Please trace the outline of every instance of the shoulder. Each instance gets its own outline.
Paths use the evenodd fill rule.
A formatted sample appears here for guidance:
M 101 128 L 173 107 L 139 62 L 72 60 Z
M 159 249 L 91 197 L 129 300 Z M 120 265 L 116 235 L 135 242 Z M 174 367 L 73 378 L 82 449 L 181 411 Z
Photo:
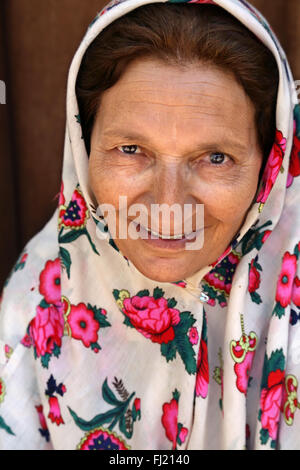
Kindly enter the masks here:
M 57 238 L 57 212 L 56 210 L 51 219 L 41 231 L 30 240 L 23 250 L 5 283 L 0 300 L 0 340 L 14 349 L 24 336 L 31 320 L 35 317 L 37 307 L 40 303 L 41 299 L 40 288 L 41 275 L 47 266 L 53 267 L 53 262 L 59 263 L 59 250 Z

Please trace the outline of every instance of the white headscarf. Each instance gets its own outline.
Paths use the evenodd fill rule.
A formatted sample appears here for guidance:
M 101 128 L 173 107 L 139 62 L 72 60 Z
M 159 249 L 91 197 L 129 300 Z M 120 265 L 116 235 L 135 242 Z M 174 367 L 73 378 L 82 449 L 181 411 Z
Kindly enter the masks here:
M 273 53 L 278 65 L 280 77 L 276 118 L 276 139 L 263 176 L 257 201 L 250 210 L 238 237 L 213 266 L 208 266 L 189 278 L 177 283 L 159 283 L 146 278 L 115 247 L 113 241 L 98 237 L 107 230 L 96 213 L 95 200 L 88 181 L 88 159 L 82 136 L 75 86 L 78 70 L 87 47 L 107 25 L 132 10 L 156 0 L 126 0 L 109 4 L 91 24 L 73 60 L 69 73 L 67 93 L 67 116 L 62 181 L 58 207 L 48 224 L 25 247 L 4 288 L 0 313 L 0 449 L 7 449 L 224 449 L 300 449 L 300 392 L 297 387 L 300 376 L 300 283 L 299 278 L 300 174 L 300 112 L 290 70 L 284 53 L 266 20 L 244 0 L 205 0 L 191 3 L 211 3 L 223 7 L 255 34 Z

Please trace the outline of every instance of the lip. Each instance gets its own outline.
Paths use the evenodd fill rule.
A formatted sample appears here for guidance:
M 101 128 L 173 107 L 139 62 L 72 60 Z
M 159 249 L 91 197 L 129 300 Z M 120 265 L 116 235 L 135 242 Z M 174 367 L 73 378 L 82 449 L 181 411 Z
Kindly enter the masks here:
M 149 232 L 146 228 L 141 225 L 137 225 L 139 228 L 140 238 L 143 242 L 149 246 L 167 251 L 181 251 L 185 250 L 186 243 L 192 243 L 195 239 L 197 235 L 200 231 L 205 228 L 198 230 L 193 238 L 186 238 L 191 235 L 184 236 L 179 239 L 164 239 Z

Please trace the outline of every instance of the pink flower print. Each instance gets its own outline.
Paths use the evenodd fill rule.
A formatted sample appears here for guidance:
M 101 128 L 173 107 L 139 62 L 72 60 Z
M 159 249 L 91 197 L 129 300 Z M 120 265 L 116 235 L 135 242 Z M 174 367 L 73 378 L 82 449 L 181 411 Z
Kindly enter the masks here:
M 262 410 L 261 419 L 262 429 L 267 429 L 272 440 L 276 440 L 277 436 L 278 425 L 280 418 L 280 414 L 282 406 L 283 395 L 284 389 L 284 372 L 279 369 L 274 372 L 270 372 L 268 379 L 268 387 L 261 390 L 261 394 L 260 401 L 261 412 Z
M 230 343 L 230 352 L 231 356 L 235 363 L 234 368 L 235 373 L 237 377 L 236 384 L 238 390 L 242 393 L 246 395 L 247 391 L 249 375 L 252 365 L 257 344 L 258 339 L 256 333 L 251 331 L 247 336 L 245 332 L 244 321 L 243 315 L 241 315 L 241 323 L 242 335 L 238 341 L 232 340 Z
M 29 326 L 29 333 L 35 347 L 36 353 L 38 357 L 43 356 L 47 353 L 51 354 L 55 346 L 61 347 L 61 342 L 64 329 L 64 320 L 62 310 L 62 308 L 51 305 L 47 308 L 37 307 L 36 312 L 37 312 L 35 317 L 31 322 Z
M 283 261 L 281 271 L 277 285 L 276 297 L 276 301 L 284 308 L 290 304 L 292 294 L 293 284 L 294 279 L 297 267 L 297 259 L 296 255 L 292 255 L 287 252 L 284 254 Z
M 3 379 L 0 378 L 0 405 L 2 401 L 3 402 L 6 391 L 5 386 Z
M 21 343 L 22 345 L 28 348 L 30 348 L 33 344 L 33 342 L 32 337 L 27 334 L 22 338 Z
M 71 310 L 68 316 L 68 323 L 71 329 L 72 337 L 76 339 L 81 340 L 86 347 L 90 347 L 92 343 L 96 343 L 98 338 L 98 331 L 100 327 L 99 323 L 95 320 L 94 316 L 94 312 L 86 307 L 85 303 L 79 303 L 77 306 L 73 305 L 71 306 Z
M 188 429 L 183 427 L 181 423 L 178 423 L 178 403 L 180 395 L 176 389 L 173 393 L 173 399 L 168 403 L 164 403 L 163 408 L 162 422 L 167 438 L 171 441 L 173 445 L 172 449 L 175 450 L 176 446 L 178 440 L 180 445 L 184 442 L 186 438 L 188 433 Z
M 216 3 L 212 0 L 189 0 L 189 3 L 207 4 L 214 4 Z
M 249 373 L 251 369 L 255 353 L 254 351 L 250 352 L 247 352 L 247 353 L 243 362 L 235 364 L 234 369 L 235 372 L 237 377 L 236 384 L 237 387 L 240 392 L 245 394 L 246 396 L 247 390 L 249 377 Z
M 86 203 L 84 198 L 79 189 L 75 189 L 73 193 L 72 198 L 67 207 L 63 205 L 60 207 L 59 216 L 59 226 L 62 226 L 66 228 L 77 229 L 82 229 L 86 224 L 86 222 L 89 216 L 89 211 Z
M 251 264 L 251 266 L 249 274 L 249 280 L 248 291 L 251 293 L 255 292 L 259 287 L 260 285 L 260 275 L 258 271 L 254 265 L 255 259 L 252 259 Z
M 211 298 L 209 298 L 209 301 L 208 299 L 207 304 L 211 306 L 215 306 L 216 302 L 215 299 Z
M 35 406 L 35 407 L 37 411 L 40 423 L 41 428 L 39 428 L 39 431 L 40 433 L 46 440 L 48 443 L 50 440 L 50 436 L 46 421 L 43 411 L 43 406 L 41 405 L 37 406 Z
M 65 203 L 65 198 L 63 193 L 64 189 L 64 184 L 62 180 L 61 185 L 59 196 L 59 206 L 64 205 Z
M 216 271 L 211 271 L 211 272 L 204 276 L 204 280 L 211 286 L 218 290 L 226 292 L 228 295 L 230 292 L 231 284 L 225 284 L 225 277 L 221 275 Z M 214 305 L 213 301 L 208 304 L 213 306 Z
M 141 413 L 140 406 L 141 408 L 140 402 L 141 402 L 140 398 L 136 398 L 134 401 L 132 412 L 133 412 L 133 416 L 132 414 L 134 421 L 136 418 L 140 419 L 141 417 Z
M 22 264 L 26 262 L 28 255 L 26 252 L 25 255 L 24 253 L 20 261 L 20 264 Z
M 58 258 L 53 261 L 50 260 L 46 262 L 45 266 L 43 270 L 40 275 L 39 293 L 44 296 L 45 300 L 48 304 L 56 304 L 60 301 L 61 293 L 61 289 L 60 282 L 61 272 L 60 259 Z
M 134 401 L 134 406 L 137 412 L 138 411 L 140 410 L 140 398 L 136 398 Z
M 298 382 L 297 378 L 293 375 L 287 375 L 285 378 L 285 386 L 283 396 L 283 410 L 284 417 L 286 424 L 290 426 L 293 424 L 295 412 L 300 408 L 300 404 L 298 401 L 297 390 L 298 392 Z
M 117 450 L 127 450 L 131 448 L 125 442 L 113 432 L 107 429 L 103 429 L 102 426 L 91 431 L 87 432 L 84 438 L 80 442 L 78 448 L 81 450 L 110 450 L 108 451 Z
M 51 421 L 51 422 L 55 423 L 59 426 L 60 424 L 64 424 L 63 417 L 62 419 L 59 403 L 57 397 L 52 396 L 50 397 L 49 398 L 49 404 L 50 410 L 48 416 L 48 417 Z
M 177 285 L 183 288 L 186 288 L 187 283 L 185 281 L 181 280 L 182 281 L 174 282 L 172 283 L 176 285 Z
M 183 426 L 179 434 L 179 439 L 182 445 L 183 442 L 184 443 L 188 433 L 188 429 L 184 427 Z
M 47 430 L 47 425 L 45 417 L 43 411 L 43 406 L 41 405 L 35 407 L 38 413 L 40 423 L 42 430 Z
M 270 153 L 263 175 L 263 186 L 258 196 L 257 201 L 261 203 L 265 203 L 272 189 L 277 178 L 279 172 L 282 165 L 284 155 L 286 148 L 286 138 L 284 138 L 282 132 L 278 130 L 276 130 L 275 142 Z
M 209 371 L 208 356 L 207 345 L 205 341 L 201 339 L 197 363 L 196 389 L 196 397 L 201 396 L 202 398 L 206 398 L 208 392 L 209 376 Z
M 292 292 L 292 302 L 293 302 L 295 306 L 300 307 L 300 280 L 297 275 L 294 280 L 294 282 Z
M 177 429 L 178 423 L 177 425 L 178 413 L 178 401 L 173 398 L 170 403 L 165 403 L 163 406 L 162 424 L 163 424 L 167 438 L 171 441 L 173 445 L 172 450 L 176 449 Z
M 13 352 L 13 347 L 12 349 L 9 345 L 5 344 L 4 349 L 5 355 L 8 360 L 11 356 Z
M 161 344 L 171 342 L 175 337 L 173 326 L 177 325 L 180 321 L 180 312 L 176 309 L 168 307 L 168 303 L 166 299 L 162 297 L 156 299 L 153 297 L 145 296 L 141 297 L 137 296 L 133 296 L 132 298 L 125 298 L 123 302 L 124 307 L 122 310 L 125 315 L 129 317 L 131 324 L 142 334 L 146 337 L 151 339 L 152 342 Z
M 262 243 L 265 243 L 267 239 L 268 239 L 272 232 L 273 231 L 268 230 L 267 229 L 264 233 L 262 240 Z
M 296 123 L 294 120 L 294 135 L 293 146 L 290 159 L 289 172 L 288 176 L 287 187 L 289 187 L 292 185 L 294 178 L 300 175 L 300 140 L 296 134 Z
M 198 343 L 199 337 L 199 335 L 196 327 L 191 327 L 189 331 L 189 338 L 190 342 L 194 345 Z

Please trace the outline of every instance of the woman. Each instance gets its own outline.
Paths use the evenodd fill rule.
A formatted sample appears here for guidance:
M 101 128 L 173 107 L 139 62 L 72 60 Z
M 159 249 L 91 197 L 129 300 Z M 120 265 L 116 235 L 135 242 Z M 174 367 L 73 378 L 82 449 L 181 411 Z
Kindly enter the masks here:
M 67 121 L 62 182 L 58 208 L 49 223 L 26 247 L 5 286 L 1 309 L 0 448 L 32 449 L 300 449 L 298 384 L 300 374 L 299 333 L 300 296 L 299 277 L 299 109 L 293 81 L 285 56 L 272 31 L 261 15 L 243 0 L 209 0 L 180 5 L 127 1 L 110 5 L 92 22 L 71 66 L 67 93 Z M 184 230 L 183 219 L 170 215 L 170 231 L 149 210 L 156 204 L 192 208 L 189 231 Z M 136 203 L 146 211 L 139 219 L 132 210 Z M 126 230 L 138 236 L 120 236 L 121 223 Z M 204 216 L 197 218 L 197 208 L 204 205 Z M 200 240 L 204 245 L 186 246 Z M 110 220 L 109 208 L 116 210 Z

